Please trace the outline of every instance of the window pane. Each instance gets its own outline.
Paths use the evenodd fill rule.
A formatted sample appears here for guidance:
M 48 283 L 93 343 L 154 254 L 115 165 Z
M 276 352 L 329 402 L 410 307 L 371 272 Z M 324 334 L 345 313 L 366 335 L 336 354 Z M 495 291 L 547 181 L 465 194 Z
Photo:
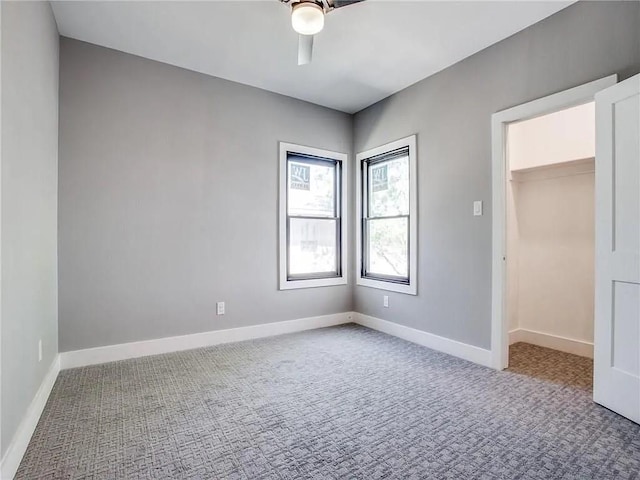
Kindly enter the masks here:
M 403 218 L 385 219 L 372 219 L 367 221 L 368 231 L 367 241 L 368 243 L 368 264 L 366 270 L 366 274 L 381 275 L 388 275 L 398 277 L 408 278 L 408 217 Z
M 308 219 L 290 218 L 289 233 L 290 242 L 289 247 L 289 274 L 294 275 L 331 272 L 337 275 L 337 264 L 336 260 L 337 248 L 337 225 L 336 220 L 322 219 Z
M 369 217 L 374 217 L 404 215 L 409 215 L 409 158 L 407 156 L 374 164 L 369 166 L 367 170 L 368 178 Z
M 335 164 L 327 162 L 309 162 L 288 160 L 288 215 L 305 216 L 335 217 Z

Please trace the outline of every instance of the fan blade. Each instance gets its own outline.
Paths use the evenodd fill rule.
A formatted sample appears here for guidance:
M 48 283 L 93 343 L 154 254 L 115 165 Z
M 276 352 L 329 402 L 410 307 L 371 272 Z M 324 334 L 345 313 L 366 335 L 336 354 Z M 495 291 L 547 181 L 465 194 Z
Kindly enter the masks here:
M 334 9 L 340 8 L 346 6 L 364 1 L 365 0 L 333 0 L 332 5 Z
M 313 35 L 299 35 L 298 56 L 298 65 L 304 65 L 310 63 L 312 58 L 313 42 Z

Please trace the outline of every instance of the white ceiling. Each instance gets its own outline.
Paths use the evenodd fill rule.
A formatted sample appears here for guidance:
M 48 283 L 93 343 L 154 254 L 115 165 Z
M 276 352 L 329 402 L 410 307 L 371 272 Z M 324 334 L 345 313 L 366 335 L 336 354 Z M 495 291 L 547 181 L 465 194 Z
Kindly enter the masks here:
M 326 18 L 325 28 L 315 39 L 313 63 L 303 66 L 297 66 L 297 36 L 290 26 L 289 8 L 276 0 L 191 2 L 91 1 L 53 2 L 53 9 L 61 35 L 283 94 L 350 113 L 354 113 L 507 37 L 562 9 L 575 1 L 440 1 L 424 1 L 370 0 L 333 11 Z

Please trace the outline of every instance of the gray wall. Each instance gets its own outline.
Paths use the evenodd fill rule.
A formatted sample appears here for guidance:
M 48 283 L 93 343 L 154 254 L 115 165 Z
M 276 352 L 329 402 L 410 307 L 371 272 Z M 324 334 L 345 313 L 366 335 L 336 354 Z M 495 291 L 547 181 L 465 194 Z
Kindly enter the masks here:
M 0 451 L 4 454 L 18 426 L 58 351 L 57 312 L 57 168 L 58 146 L 58 32 L 49 4 L 40 2 L 13 3 L 1 2 L 2 38 L 1 64 L 2 76 L 1 181 L 2 288 L 1 323 L 2 430 Z M 38 339 L 43 340 L 43 360 L 38 362 Z
M 354 123 L 355 151 L 362 151 L 414 133 L 418 133 L 419 217 L 419 263 L 418 296 L 401 295 L 363 287 L 355 288 L 355 310 L 483 348 L 490 348 L 491 282 L 491 178 L 490 117 L 492 113 L 615 73 L 622 79 L 640 71 L 640 2 L 580 2 L 531 27 L 356 114 Z M 485 201 L 485 216 L 472 217 L 472 203 L 475 199 Z M 390 308 L 382 308 L 382 294 L 390 295 Z
M 60 211 L 59 215 L 60 345 L 62 351 L 338 312 L 352 309 L 484 348 L 490 347 L 491 271 L 491 204 L 490 115 L 497 111 L 614 73 L 623 78 L 640 71 L 640 5 L 636 2 L 581 2 L 357 114 L 356 118 L 289 98 L 68 39 L 61 39 Z M 341 151 L 362 150 L 417 132 L 419 157 L 419 296 L 390 293 L 390 309 L 382 308 L 382 291 L 366 288 L 335 287 L 281 292 L 277 291 L 277 141 L 282 140 Z M 471 216 L 472 200 L 485 200 L 485 216 Z M 215 316 L 215 301 L 227 301 L 227 316 Z
M 277 291 L 277 199 L 278 140 L 351 153 L 352 118 L 348 115 L 268 92 L 66 38 L 61 38 L 60 89 L 59 240 L 60 351 L 64 351 L 348 311 L 352 309 L 352 292 L 349 286 Z M 227 314 L 215 316 L 215 301 L 226 301 Z

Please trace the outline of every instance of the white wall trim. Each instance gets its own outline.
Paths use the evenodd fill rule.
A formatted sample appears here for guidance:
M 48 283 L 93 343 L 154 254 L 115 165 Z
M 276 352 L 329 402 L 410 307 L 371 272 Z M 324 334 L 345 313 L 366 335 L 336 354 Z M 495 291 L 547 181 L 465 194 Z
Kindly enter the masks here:
M 279 142 L 279 190 L 278 194 L 279 220 L 278 230 L 279 236 L 278 262 L 279 266 L 279 290 L 285 290 L 333 286 L 348 284 L 348 248 L 349 244 L 348 237 L 349 225 L 348 221 L 349 173 L 348 154 L 283 142 Z M 340 275 L 336 277 L 312 279 L 289 280 L 287 270 L 287 189 L 288 185 L 287 160 L 289 152 L 335 160 L 340 162 L 341 172 L 340 217 L 339 215 L 341 241 L 340 248 Z
M 354 313 L 354 321 L 360 325 L 380 331 L 426 347 L 435 350 L 473 362 L 484 366 L 491 367 L 492 356 L 491 351 L 419 330 L 389 321 L 358 313 Z
M 588 358 L 593 358 L 593 343 L 545 333 L 521 328 L 517 328 L 509 332 L 509 345 L 520 342 L 527 343 L 560 351 Z
M 56 355 L 36 394 L 28 408 L 14 435 L 0 464 L 0 478 L 6 480 L 12 479 L 15 475 L 37 425 L 54 385 L 60 370 L 60 355 Z
M 353 322 L 448 354 L 486 366 L 491 366 L 491 351 L 408 327 L 389 321 L 354 312 L 344 312 L 335 314 L 222 330 L 211 331 L 193 334 L 79 350 L 60 353 L 60 369 L 67 369 L 128 359 L 192 349 L 240 341 L 267 337 L 332 326 Z
M 413 295 L 417 295 L 418 222 L 418 204 L 417 200 L 418 192 L 417 169 L 417 135 L 415 134 L 363 152 L 356 154 L 356 207 L 355 211 L 356 231 L 356 285 Z M 362 277 L 362 262 L 363 254 L 362 249 L 363 233 L 362 229 L 363 209 L 363 161 L 372 157 L 396 150 L 405 147 L 409 147 L 409 185 L 409 283 L 408 285 Z
M 344 312 L 335 314 L 284 321 L 230 329 L 209 331 L 200 333 L 106 346 L 60 353 L 61 361 L 61 369 L 67 369 L 128 359 L 192 349 L 240 341 L 261 338 L 353 322 L 353 312 Z
M 524 120 L 593 101 L 596 93 L 617 83 L 617 75 L 612 75 L 607 77 L 495 113 L 491 116 L 492 132 L 492 311 L 491 338 L 492 366 L 497 369 L 505 369 L 508 365 L 508 320 L 506 314 L 506 204 L 505 200 L 507 159 L 506 138 L 507 125 L 512 122 Z

